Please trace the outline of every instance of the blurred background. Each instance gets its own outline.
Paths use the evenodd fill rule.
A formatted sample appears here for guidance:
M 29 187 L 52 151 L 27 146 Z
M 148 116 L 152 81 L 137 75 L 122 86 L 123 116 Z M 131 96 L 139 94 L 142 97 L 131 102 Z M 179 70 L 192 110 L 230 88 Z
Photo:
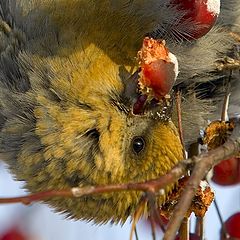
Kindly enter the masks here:
M 85 240 L 108 240 L 106 239 L 116 240 L 129 239 L 131 226 L 130 221 L 126 222 L 123 226 L 117 225 L 104 225 L 96 226 L 90 223 L 65 219 L 64 215 L 56 213 L 45 204 L 35 203 L 29 206 L 25 206 L 22 204 L 16 204 L 0 205 L 0 240 L 76 240 L 80 239 Z M 217 201 L 224 219 L 225 220 L 234 213 L 240 210 L 240 185 L 228 187 L 223 187 L 212 183 L 212 188 L 215 192 Z M 0 197 L 11 197 L 23 195 L 25 193 L 20 182 L 14 181 L 4 164 L 0 162 Z M 221 226 L 213 203 L 206 215 L 206 228 L 205 230 L 207 239 L 212 240 L 220 239 L 219 234 Z M 141 221 L 137 226 L 138 235 L 140 240 L 151 239 L 151 234 L 150 225 L 145 221 Z M 157 235 L 157 239 L 161 239 L 162 236 L 159 229 Z M 194 230 L 194 224 L 190 227 Z

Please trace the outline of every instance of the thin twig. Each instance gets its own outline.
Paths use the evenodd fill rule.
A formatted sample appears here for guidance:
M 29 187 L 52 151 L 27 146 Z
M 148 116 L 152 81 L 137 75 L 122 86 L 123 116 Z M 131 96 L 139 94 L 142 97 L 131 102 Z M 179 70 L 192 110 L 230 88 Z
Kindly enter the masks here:
M 139 240 L 137 229 L 136 225 L 135 228 L 135 232 L 134 230 L 136 240 Z
M 156 222 L 161 229 L 164 234 L 166 230 L 163 222 L 161 218 L 160 217 L 159 213 L 155 207 L 154 212 L 154 217 Z
M 0 198 L 0 204 L 20 203 L 22 203 L 26 205 L 32 204 L 30 203 L 37 201 L 41 201 L 45 199 L 49 199 L 55 197 L 72 197 L 74 196 L 70 188 L 67 190 L 53 190 L 45 191 L 27 195 L 27 196 L 14 197 L 6 198 Z
M 214 199 L 214 203 L 213 201 L 216 210 L 217 212 L 218 217 L 221 225 L 222 233 L 226 239 L 228 238 L 228 234 L 223 220 L 222 215 L 221 213 L 218 205 L 216 199 Z
M 186 171 L 188 169 L 193 165 L 191 159 L 187 159 L 180 162 L 171 170 L 166 174 L 157 179 L 151 180 L 144 182 L 135 183 L 117 184 L 108 185 L 100 186 L 94 186 L 78 187 L 70 189 L 64 190 L 52 190 L 40 192 L 32 194 L 25 196 L 9 198 L 0 198 L 0 204 L 17 203 L 29 204 L 36 201 L 40 201 L 51 198 L 56 197 L 79 197 L 96 194 L 124 191 L 133 191 L 131 190 L 139 191 L 156 193 L 160 189 L 164 189 L 168 185 L 176 182 Z
M 196 233 L 200 240 L 204 240 L 204 217 L 197 217 L 196 220 L 195 233 Z
M 184 217 L 183 221 L 182 222 L 179 230 L 179 234 L 180 240 L 189 240 L 189 219 L 188 217 Z
M 186 157 L 186 152 L 185 148 L 183 132 L 182 121 L 181 99 L 181 94 L 180 90 L 177 90 L 176 95 L 176 106 L 177 112 L 178 124 L 178 128 L 180 140 L 182 144 L 183 148 L 183 155 L 185 159 Z

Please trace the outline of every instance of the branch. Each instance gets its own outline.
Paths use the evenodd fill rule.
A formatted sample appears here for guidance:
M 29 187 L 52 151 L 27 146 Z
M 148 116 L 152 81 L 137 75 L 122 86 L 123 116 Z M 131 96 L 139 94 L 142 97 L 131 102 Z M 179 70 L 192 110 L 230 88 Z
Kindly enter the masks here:
M 191 202 L 200 183 L 200 182 L 206 175 L 211 168 L 223 160 L 227 159 L 237 154 L 240 150 L 240 129 L 239 124 L 237 124 L 230 139 L 221 146 L 217 148 L 206 153 L 201 154 L 198 156 L 193 157 L 193 161 L 195 164 L 193 171 L 185 188 L 179 202 L 176 207 L 171 218 L 166 232 L 163 239 L 166 240 L 170 240 L 174 239 L 183 219 L 191 204 Z
M 0 204 L 17 203 L 22 203 L 27 205 L 33 202 L 48 199 L 55 197 L 80 197 L 95 194 L 124 191 L 133 191 L 131 190 L 146 192 L 150 192 L 155 193 L 164 188 L 168 185 L 176 182 L 186 171 L 188 169 L 192 166 L 191 160 L 183 160 L 176 165 L 171 171 L 157 179 L 144 182 L 135 183 L 117 184 L 108 185 L 100 186 L 95 186 L 77 187 L 69 189 L 63 190 L 50 190 L 36 193 L 25 196 L 9 198 L 0 198 Z

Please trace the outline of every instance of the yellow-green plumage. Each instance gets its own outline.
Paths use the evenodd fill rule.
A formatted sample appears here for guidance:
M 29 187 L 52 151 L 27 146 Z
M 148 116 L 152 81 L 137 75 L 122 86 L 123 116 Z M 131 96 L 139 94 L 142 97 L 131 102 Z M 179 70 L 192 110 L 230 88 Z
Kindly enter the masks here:
M 12 49 L 16 56 L 18 66 L 22 75 L 26 78 L 26 90 L 19 89 L 17 81 L 8 87 L 2 80 L 0 96 L 1 111 L 4 121 L 1 132 L 0 143 L 0 150 L 6 161 L 17 178 L 26 181 L 26 187 L 33 192 L 51 189 L 63 189 L 80 186 L 135 182 L 140 182 L 160 177 L 167 172 L 179 161 L 183 158 L 183 152 L 176 128 L 170 120 L 163 120 L 150 115 L 133 115 L 132 110 L 136 89 L 127 90 L 132 83 L 130 67 L 136 67 L 137 63 L 135 58 L 143 36 L 152 23 L 145 22 L 145 30 L 130 8 L 126 13 L 122 7 L 127 1 L 122 1 L 121 11 L 117 11 L 114 1 L 103 0 L 98 4 L 94 1 L 42 1 L 36 4 L 36 13 L 26 11 L 25 18 L 33 18 L 40 31 L 45 28 L 46 32 L 35 38 L 31 38 L 27 35 L 20 51 Z M 85 197 L 77 199 L 59 198 L 48 202 L 58 210 L 65 212 L 72 217 L 91 220 L 96 222 L 119 221 L 125 221 L 127 217 L 133 214 L 141 198 L 141 192 L 119 192 Z M 145 146 L 139 154 L 133 151 L 133 140 L 136 136 L 145 140 Z M 160 196 L 158 201 L 160 205 L 166 196 Z

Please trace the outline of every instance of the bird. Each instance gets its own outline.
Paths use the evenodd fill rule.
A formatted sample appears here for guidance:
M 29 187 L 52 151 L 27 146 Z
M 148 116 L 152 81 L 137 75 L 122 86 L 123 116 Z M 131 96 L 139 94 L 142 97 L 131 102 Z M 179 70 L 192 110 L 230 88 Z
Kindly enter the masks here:
M 197 22 L 197 28 L 192 20 L 186 17 L 186 12 L 180 8 L 172 0 L 144 0 L 140 1 L 130 0 L 104 0 L 100 1 L 86 0 L 31 0 L 6 0 L 0 4 L 0 159 L 7 163 L 11 172 L 16 179 L 25 183 L 25 188 L 32 193 L 52 189 L 66 189 L 76 187 L 142 182 L 163 176 L 184 158 L 184 150 L 177 127 L 177 114 L 173 103 L 165 105 L 162 101 L 157 102 L 150 99 L 144 111 L 137 113 L 132 110 L 144 94 L 139 87 L 139 54 L 144 38 L 163 39 L 170 52 L 178 60 L 168 64 L 178 64 L 178 68 L 174 68 L 174 78 L 167 94 L 173 96 L 177 89 L 181 89 L 183 95 L 182 112 L 184 143 L 188 146 L 198 138 L 199 132 L 210 118 L 216 115 L 215 103 L 221 94 L 217 84 L 222 85 L 228 73 L 216 71 L 216 60 L 223 58 L 232 50 L 235 42 L 229 32 L 239 32 L 238 25 L 240 21 L 237 12 L 233 11 L 239 4 L 237 0 L 222 0 L 222 9 L 216 24 L 205 36 L 195 39 L 196 31 L 201 30 L 201 24 Z M 142 193 L 137 191 L 126 191 L 72 198 L 55 197 L 46 202 L 57 211 L 64 213 L 67 217 L 92 221 L 96 223 L 124 223 L 129 216 L 133 216 L 142 198 Z M 164 195 L 157 196 L 156 205 L 162 206 L 173 186 L 166 186 Z M 237 76 L 232 83 L 237 85 Z

